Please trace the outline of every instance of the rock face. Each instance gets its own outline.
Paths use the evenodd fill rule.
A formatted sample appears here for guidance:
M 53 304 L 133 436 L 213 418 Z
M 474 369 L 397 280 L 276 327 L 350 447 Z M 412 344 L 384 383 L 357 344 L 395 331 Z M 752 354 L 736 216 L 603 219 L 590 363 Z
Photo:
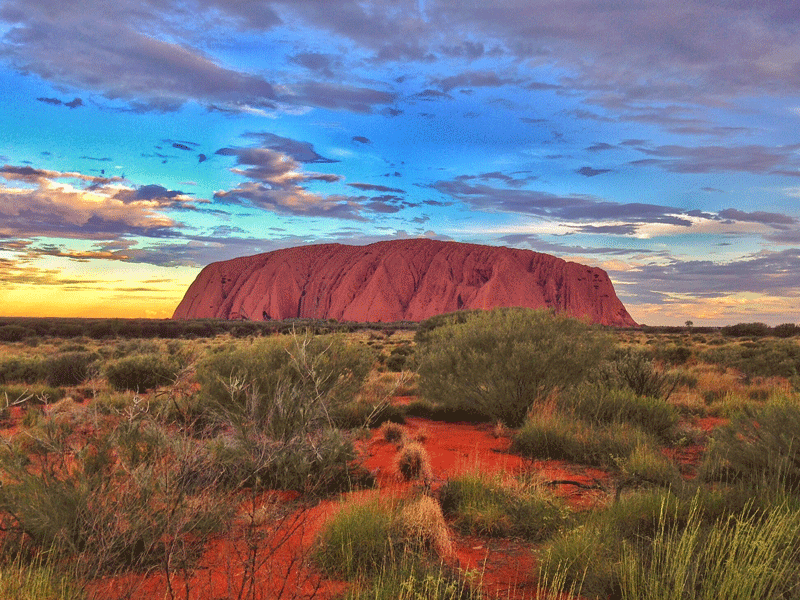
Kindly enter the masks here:
M 363 322 L 420 321 L 435 315 L 463 309 L 487 309 L 512 306 L 536 308 L 552 307 L 557 311 L 605 325 L 632 326 L 636 324 L 616 295 L 612 284 L 605 271 L 527 250 L 420 239 L 382 241 L 364 247 L 330 244 L 297 247 L 210 264 L 204 268 L 189 288 L 173 315 L 175 319 L 207 318 L 273 320 L 301 317 Z

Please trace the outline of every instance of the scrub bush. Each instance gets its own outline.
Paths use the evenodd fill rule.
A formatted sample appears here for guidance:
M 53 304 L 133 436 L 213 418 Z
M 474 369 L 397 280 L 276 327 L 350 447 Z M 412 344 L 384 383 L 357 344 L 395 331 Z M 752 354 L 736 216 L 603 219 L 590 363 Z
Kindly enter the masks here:
M 514 481 L 506 481 L 497 476 L 490 476 L 476 471 L 451 478 L 441 488 L 439 494 L 443 510 L 446 515 L 453 518 L 455 527 L 467 534 L 503 537 L 520 536 L 533 541 L 540 541 L 550 536 L 567 522 L 567 512 L 563 502 L 540 486 Z
M 44 361 L 43 370 L 47 384 L 52 387 L 77 385 L 88 379 L 93 375 L 98 355 L 88 352 L 65 352 Z
M 731 422 L 714 430 L 704 461 L 701 473 L 704 479 L 714 481 L 741 482 L 750 486 L 760 486 L 764 490 L 783 489 L 791 493 L 800 494 L 800 405 L 797 401 L 786 398 L 779 398 L 759 407 L 746 405 L 741 413 L 734 417 Z
M 129 390 L 142 392 L 172 383 L 176 378 L 179 368 L 175 362 L 159 354 L 135 354 L 108 363 L 105 369 L 105 375 L 112 388 L 120 391 Z
M 558 401 L 559 406 L 587 422 L 598 425 L 614 423 L 630 423 L 666 442 L 670 439 L 679 420 L 678 410 L 674 406 L 659 398 L 640 396 L 628 388 L 611 387 L 607 385 L 594 383 L 580 386 L 560 395 Z
M 498 309 L 493 311 L 469 313 L 464 316 L 464 321 L 442 325 L 428 332 L 418 352 L 420 364 L 420 393 L 427 399 L 456 411 L 470 411 L 478 416 L 491 421 L 499 420 L 512 427 L 519 426 L 535 403 L 546 398 L 557 389 L 564 389 L 580 383 L 592 369 L 599 364 L 610 345 L 609 339 L 584 322 L 544 310 L 514 309 Z
M 215 409 L 228 415 L 249 413 L 257 420 L 271 412 L 284 410 L 277 405 L 275 400 L 289 393 L 304 404 L 293 404 L 305 415 L 300 419 L 306 422 L 331 421 L 330 411 L 352 400 L 364 381 L 375 357 L 367 348 L 349 344 L 340 336 L 297 335 L 259 340 L 248 346 L 232 346 L 210 354 L 197 365 L 197 377 L 205 399 Z

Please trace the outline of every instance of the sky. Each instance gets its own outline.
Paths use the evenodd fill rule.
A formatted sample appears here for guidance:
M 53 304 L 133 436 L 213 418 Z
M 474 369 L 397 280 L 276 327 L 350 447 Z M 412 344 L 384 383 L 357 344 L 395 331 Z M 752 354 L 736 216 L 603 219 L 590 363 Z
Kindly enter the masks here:
M 530 249 L 605 269 L 634 320 L 647 325 L 799 322 L 800 308 L 800 0 L 493 0 L 114 0 L 2 0 L 0 14 L 0 316 L 169 317 L 201 268 L 211 262 L 299 245 L 321 243 L 365 244 L 388 239 L 422 237 Z

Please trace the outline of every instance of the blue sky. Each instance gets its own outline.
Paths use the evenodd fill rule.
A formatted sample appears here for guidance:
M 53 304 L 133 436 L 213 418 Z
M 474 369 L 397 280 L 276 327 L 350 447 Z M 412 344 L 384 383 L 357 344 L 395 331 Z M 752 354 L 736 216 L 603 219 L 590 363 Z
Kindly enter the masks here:
M 7 315 L 168 317 L 201 267 L 214 261 L 296 245 L 335 241 L 350 244 L 417 236 L 533 249 L 606 269 L 633 318 L 646 324 L 721 324 L 756 321 L 774 324 L 799 321 L 800 291 L 800 2 L 638 0 L 537 2 L 292 0 L 270 2 L 231 0 L 82 2 L 6 0 L 0 6 L 0 253 L 0 313 Z

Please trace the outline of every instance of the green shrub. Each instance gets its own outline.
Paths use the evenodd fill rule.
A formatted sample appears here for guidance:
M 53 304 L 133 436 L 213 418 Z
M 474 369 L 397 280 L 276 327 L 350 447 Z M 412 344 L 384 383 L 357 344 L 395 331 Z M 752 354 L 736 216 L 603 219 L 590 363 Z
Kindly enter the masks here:
M 328 411 L 353 400 L 368 373 L 373 361 L 373 354 L 364 347 L 348 344 L 342 336 L 326 336 L 292 335 L 281 338 L 265 338 L 245 347 L 239 346 L 225 348 L 206 357 L 197 367 L 197 378 L 202 387 L 203 397 L 213 405 L 227 413 L 255 411 L 265 414 L 275 409 L 275 399 L 288 390 L 306 403 L 308 411 L 313 406 L 313 420 L 329 419 Z
M 189 478 L 206 478 L 210 472 L 228 489 L 250 488 L 294 490 L 310 495 L 322 496 L 374 485 L 374 480 L 359 462 L 351 439 L 335 429 L 324 429 L 312 434 L 297 436 L 288 440 L 274 440 L 262 435 L 239 436 L 235 437 L 220 436 L 209 443 L 209 460 L 195 463 L 194 468 L 204 472 L 186 473 Z
M 654 364 L 650 352 L 634 348 L 626 348 L 617 352 L 613 359 L 604 365 L 599 372 L 599 379 L 609 385 L 627 387 L 637 395 L 667 400 L 677 386 L 678 380 L 673 374 L 661 372 Z
M 658 446 L 653 438 L 639 428 L 626 423 L 611 423 L 603 425 L 591 425 L 581 421 L 574 416 L 556 412 L 549 413 L 540 412 L 531 414 L 512 439 L 512 450 L 530 458 L 565 460 L 579 464 L 617 468 L 619 459 L 627 457 L 639 446 Z
M 35 431 L 29 431 L 24 445 L 12 446 L 0 460 L 0 515 L 5 515 L 4 528 L 6 539 L 27 540 L 39 554 L 48 553 L 56 558 L 70 558 L 87 578 L 108 573 L 151 568 L 162 563 L 168 555 L 178 562 L 177 552 L 186 559 L 200 549 L 203 535 L 221 527 L 231 509 L 209 486 L 199 495 L 187 495 L 172 471 L 178 458 L 169 446 L 150 456 L 150 462 L 118 468 L 113 447 L 108 436 L 91 437 L 77 453 L 68 442 L 72 427 L 47 418 Z
M 96 354 L 88 352 L 68 352 L 58 354 L 44 362 L 43 369 L 47 384 L 54 387 L 61 386 L 72 386 L 77 385 L 90 378 L 98 358 Z
M 743 412 L 733 418 L 731 422 L 715 429 L 704 460 L 701 475 L 707 480 L 720 480 L 732 482 L 741 482 L 767 490 L 784 489 L 796 494 L 800 493 L 800 406 L 796 401 L 778 398 L 761 407 L 745 406 Z
M 5 342 L 17 342 L 22 341 L 26 338 L 37 335 L 36 334 L 35 330 L 23 326 L 12 324 L 0 326 L 0 341 Z
M 175 362 L 159 354 L 135 354 L 109 362 L 105 368 L 105 375 L 112 388 L 120 391 L 129 390 L 142 392 L 173 383 L 179 370 Z
M 594 383 L 596 384 L 585 384 L 560 395 L 558 401 L 559 405 L 586 422 L 598 425 L 614 423 L 630 423 L 665 441 L 669 440 L 679 420 L 679 414 L 674 406 L 659 398 L 638 396 L 633 390 Z
M 800 372 L 800 344 L 791 339 L 762 339 L 750 347 L 740 344 L 729 344 L 711 349 L 702 354 L 702 359 L 713 364 L 736 369 L 750 377 L 784 377 L 788 378 L 797 377 Z
M 507 482 L 497 476 L 492 477 L 477 472 L 457 476 L 450 479 L 440 489 L 439 496 L 444 513 L 454 519 L 454 526 L 465 533 L 475 535 L 505 537 L 520 536 L 533 541 L 545 540 L 567 522 L 567 514 L 564 504 L 541 487 L 517 481 Z
M 583 322 L 543 310 L 515 309 L 499 309 L 489 312 L 468 313 L 464 322 L 443 325 L 429 332 L 419 350 L 420 391 L 425 398 L 454 410 L 466 409 L 493 421 L 500 420 L 511 427 L 519 426 L 532 406 L 556 390 L 578 384 L 592 368 L 601 361 L 608 344 L 594 329 Z
M 0 383 L 4 384 L 11 383 L 19 383 L 32 384 L 45 380 L 44 364 L 42 360 L 38 358 L 16 357 L 11 357 L 0 362 Z

